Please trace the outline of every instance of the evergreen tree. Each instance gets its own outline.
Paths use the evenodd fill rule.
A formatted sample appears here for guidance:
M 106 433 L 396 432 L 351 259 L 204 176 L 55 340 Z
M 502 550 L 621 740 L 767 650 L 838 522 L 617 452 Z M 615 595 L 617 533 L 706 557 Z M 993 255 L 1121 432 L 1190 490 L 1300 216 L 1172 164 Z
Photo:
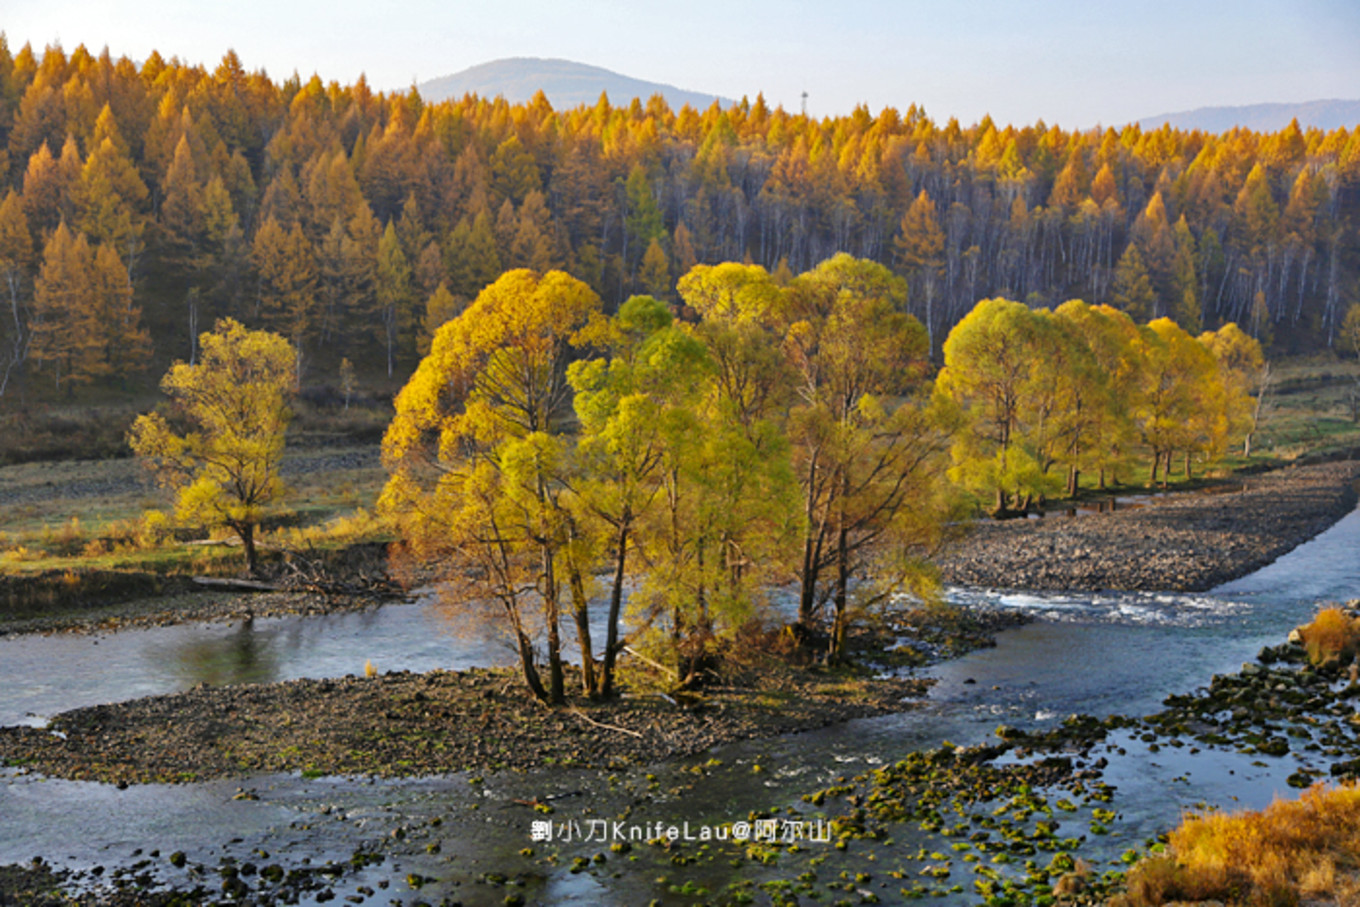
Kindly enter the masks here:
M 26 217 L 30 225 L 40 237 L 47 237 L 59 224 L 69 187 L 64 185 L 61 172 L 45 142 L 29 158 L 23 180 L 23 202 Z
M 99 122 L 101 127 L 96 131 L 103 136 L 85 162 L 76 191 L 79 226 L 92 242 L 109 242 L 131 263 L 135 263 L 140 253 L 145 223 L 144 210 L 149 194 L 135 166 L 128 156 L 114 125 L 111 112 L 106 104 Z
M 389 377 L 394 373 L 398 357 L 408 340 L 413 347 L 414 305 L 410 269 L 392 222 L 389 221 L 379 243 L 376 270 L 376 294 L 381 320 L 381 334 L 385 343 L 387 373 Z
M 491 186 L 500 199 L 521 203 L 530 193 L 541 189 L 541 178 L 535 161 L 531 153 L 524 148 L 517 134 L 511 133 L 496 149 L 491 158 Z
M 432 338 L 441 326 L 460 314 L 461 307 L 458 301 L 448 290 L 442 281 L 426 301 L 424 315 L 416 350 L 423 356 L 429 354 Z
M 1195 241 L 1183 214 L 1178 220 L 1175 229 L 1175 257 L 1173 267 L 1173 312 L 1176 320 L 1187 332 L 1198 332 L 1202 327 L 1203 318 L 1199 297 L 1199 281 L 1196 271 L 1195 263 L 1197 256 Z
M 141 309 L 135 302 L 129 273 L 112 244 L 107 242 L 99 244 L 90 264 L 90 292 L 96 309 L 103 347 L 103 355 L 109 374 L 124 379 L 146 368 L 151 359 L 152 345 L 150 334 L 141 323 Z
M 295 382 L 301 382 L 305 345 L 310 345 L 319 329 L 321 312 L 317 296 L 317 270 L 313 251 L 298 222 L 288 231 L 270 217 L 256 234 L 252 255 L 259 277 L 258 304 L 260 316 L 265 325 L 288 338 L 295 357 Z
M 639 274 L 639 280 L 651 295 L 658 299 L 666 299 L 671 296 L 673 287 L 667 256 L 659 240 L 654 238 L 651 241 L 643 258 Z
M 1127 313 L 1134 321 L 1147 321 L 1154 311 L 1157 303 L 1156 295 L 1136 244 L 1130 243 L 1121 257 L 1115 273 L 1111 294 L 1111 304 L 1116 308 Z
M 63 221 L 53 232 L 44 249 L 41 267 L 35 283 L 30 356 L 42 367 L 51 369 L 56 388 L 70 387 L 91 382 L 107 372 L 98 330 L 98 312 L 92 304 L 90 265 L 91 251 L 83 235 L 71 232 Z
M 0 206 L 0 280 L 3 284 L 5 312 L 0 333 L 4 340 L 4 372 L 0 379 L 0 397 L 6 392 L 12 373 L 27 359 L 31 337 L 29 326 L 29 300 L 33 251 L 33 242 L 20 196 L 11 188 Z
M 926 328 L 930 348 L 933 352 L 936 320 L 935 301 L 939 280 L 944 263 L 944 234 L 938 223 L 936 206 L 926 191 L 922 191 L 903 215 L 899 227 L 899 234 L 893 239 L 897 267 L 912 283 L 916 290 L 914 297 L 922 300 L 920 321 Z

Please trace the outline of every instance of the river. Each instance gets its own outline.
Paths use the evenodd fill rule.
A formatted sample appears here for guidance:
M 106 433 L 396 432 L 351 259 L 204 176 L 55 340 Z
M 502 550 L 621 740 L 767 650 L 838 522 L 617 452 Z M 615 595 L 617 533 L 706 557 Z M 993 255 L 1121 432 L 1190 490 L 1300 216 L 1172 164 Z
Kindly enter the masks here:
M 1140 715 L 1156 711 L 1165 696 L 1204 686 L 1213 674 L 1234 670 L 1308 618 L 1319 603 L 1360 597 L 1360 510 L 1255 574 L 1199 595 L 1114 593 L 1050 594 L 950 590 L 957 601 L 1029 611 L 1035 622 L 999 635 L 998 645 L 927 670 L 938 682 L 923 707 L 778 739 L 721 746 L 697 775 L 690 760 L 607 781 L 596 773 L 547 769 L 530 775 L 381 781 L 275 775 L 200 784 L 135 786 L 124 791 L 97 783 L 69 782 L 6 770 L 0 776 L 0 863 L 25 862 L 37 855 L 74 870 L 135 865 L 145 850 L 180 851 L 203 863 L 265 851 L 286 864 L 347 860 L 354 850 L 381 846 L 387 859 L 336 882 L 335 892 L 356 897 L 386 881 L 372 901 L 502 903 L 507 890 L 521 893 L 532 903 L 695 903 L 670 888 L 682 879 L 717 895 L 727 886 L 780 877 L 778 868 L 721 860 L 677 871 L 653 848 L 641 848 L 586 872 L 571 872 L 571 858 L 601 852 L 600 844 L 559 842 L 560 865 L 522 859 L 536 813 L 512 801 L 561 795 L 549 820 L 563 826 L 633 809 L 632 822 L 719 824 L 745 818 L 752 810 L 783 809 L 838 778 L 948 740 L 964 746 L 989 739 L 997 724 L 1045 728 L 1071 713 Z M 361 673 L 367 659 L 381 671 L 507 665 L 513 657 L 505 643 L 473 628 L 459 633 L 432 598 L 358 613 L 120 631 L 100 636 L 62 635 L 0 639 L 0 723 L 42 724 L 45 717 L 78 706 L 182 690 L 198 683 L 240 683 Z M 1260 806 L 1289 791 L 1283 780 L 1296 766 L 1293 757 L 1265 759 L 1219 751 L 1158 753 L 1116 738 L 1104 779 L 1118 788 L 1119 823 L 1092 853 L 1105 860 L 1175 822 L 1183 809 L 1199 804 Z M 892 847 L 833 855 L 828 865 L 868 869 L 929 844 L 905 829 Z M 482 880 L 493 868 L 513 877 L 510 890 Z M 875 894 L 891 904 L 898 886 L 875 880 Z M 158 863 L 154 876 L 183 884 L 185 878 Z M 434 880 L 417 892 L 406 882 L 411 872 Z M 240 788 L 256 799 L 233 799 Z

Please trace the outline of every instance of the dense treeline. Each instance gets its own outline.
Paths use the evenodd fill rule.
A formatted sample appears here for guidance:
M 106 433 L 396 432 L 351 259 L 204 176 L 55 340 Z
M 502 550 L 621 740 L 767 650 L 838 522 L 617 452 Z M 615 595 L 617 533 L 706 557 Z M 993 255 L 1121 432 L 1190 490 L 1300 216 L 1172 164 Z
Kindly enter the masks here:
M 392 476 L 379 502 L 418 557 L 439 562 L 458 586 L 461 607 L 490 609 L 517 645 L 527 686 L 542 700 L 564 698 L 561 623 L 568 612 L 576 625 L 587 692 L 610 695 L 624 589 L 628 584 L 634 643 L 672 666 L 682 684 L 699 677 L 716 642 L 739 632 L 772 586 L 798 590 L 797 628 L 806 636 L 827 625 L 829 656 L 840 657 L 853 619 L 900 592 L 929 595 L 933 574 L 927 562 L 970 489 L 1002 510 L 1025 507 L 1033 496 L 1059 492 L 1061 468 L 1071 494 L 1085 470 L 1116 476 L 1140 450 L 1151 451 L 1154 478 L 1181 452 L 1186 466 L 1222 455 L 1231 436 L 1249 430 L 1251 389 L 1263 365 L 1259 344 L 1231 324 L 1195 339 L 1167 317 L 1140 327 L 1119 310 L 1072 300 L 1052 312 L 1001 299 L 983 300 L 948 335 L 938 381 L 928 381 L 927 332 L 906 310 L 907 281 L 881 264 L 840 253 L 799 276 L 780 280 L 756 264 L 697 265 L 677 282 L 686 319 L 652 296 L 631 296 L 611 318 L 591 287 L 561 271 L 511 270 L 487 287 L 465 311 L 436 330 L 431 348 L 400 395 L 382 450 Z M 601 649 L 590 639 L 590 602 L 608 600 L 607 637 Z M 533 642 L 539 627 L 547 631 L 548 681 L 540 675 Z M 604 596 L 594 590 L 597 576 L 609 576 Z
M 999 298 L 981 301 L 949 334 L 936 387 L 939 423 L 951 433 L 953 466 L 951 478 L 976 493 L 993 498 L 993 512 L 1022 511 L 1051 493 L 1076 494 L 1083 473 L 1095 475 L 1100 489 L 1110 480 L 1124 482 L 1136 457 L 1150 457 L 1150 483 L 1170 476 L 1175 454 L 1180 454 L 1187 479 L 1197 463 L 1212 463 L 1223 456 L 1231 440 L 1245 437 L 1247 452 L 1260 411 L 1256 404 L 1267 378 L 1261 346 L 1232 323 L 1195 338 L 1168 317 L 1140 326 L 1120 310 L 1072 299 L 1051 312 Z
M 744 259 L 789 276 L 841 251 L 882 262 L 911 281 L 910 309 L 925 326 L 932 351 L 979 298 L 1003 295 L 1037 307 L 1075 297 L 1116 306 L 1141 322 L 1167 315 L 1193 333 L 1234 320 L 1255 337 L 1291 347 L 1330 344 L 1356 291 L 1360 171 L 1360 130 L 1203 133 L 1167 129 L 1071 132 L 1054 127 L 938 124 L 915 107 L 816 120 L 768 107 L 760 97 L 730 109 L 670 110 L 662 99 L 555 111 L 542 97 L 522 106 L 472 97 L 428 106 L 415 93 L 375 94 L 362 79 L 350 86 L 248 72 L 231 52 L 212 71 L 152 54 L 142 65 L 81 49 L 11 50 L 0 45 L 0 269 L 8 312 L 3 320 L 4 383 L 18 367 L 70 388 L 194 354 L 194 337 L 216 317 L 228 316 L 287 335 L 298 351 L 297 370 L 329 376 L 342 358 L 390 374 L 412 368 L 436 329 L 507 268 L 565 269 L 587 283 L 611 311 L 635 291 L 671 300 L 677 279 L 697 263 Z

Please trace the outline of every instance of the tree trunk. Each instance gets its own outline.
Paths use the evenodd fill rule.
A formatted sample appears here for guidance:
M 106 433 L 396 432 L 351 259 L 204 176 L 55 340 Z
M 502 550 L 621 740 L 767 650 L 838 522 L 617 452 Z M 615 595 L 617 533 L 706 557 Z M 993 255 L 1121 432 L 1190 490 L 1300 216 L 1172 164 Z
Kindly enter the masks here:
M 814 524 L 815 489 L 817 467 L 815 454 L 808 471 L 805 499 L 805 515 L 806 523 L 802 564 L 800 575 L 800 593 L 797 623 L 806 630 L 811 629 L 812 614 L 815 597 L 818 555 L 816 537 L 820 535 Z
M 1161 450 L 1154 450 L 1149 484 L 1154 485 L 1157 483 L 1161 461 Z
M 848 579 L 849 569 L 848 546 L 848 534 L 843 524 L 837 531 L 837 574 L 835 596 L 835 614 L 829 654 L 829 660 L 833 663 L 838 663 L 843 659 L 847 631 L 848 615 Z
M 254 531 L 255 527 L 253 523 L 247 523 L 239 527 L 238 532 L 240 536 L 246 556 L 248 573 L 253 577 L 258 575 L 258 557 L 254 537 Z
M 549 703 L 556 705 L 565 702 L 565 687 L 561 648 L 558 592 L 552 550 L 546 545 L 542 545 L 542 552 L 544 604 L 548 635 L 549 683 Z
M 622 591 L 625 572 L 628 531 L 628 520 L 626 516 L 620 525 L 616 548 L 614 581 L 611 591 L 607 622 L 602 676 L 599 689 L 600 696 L 608 698 L 613 695 L 613 681 L 616 657 L 619 649 L 618 641 Z
M 706 649 L 707 642 L 702 633 L 704 622 L 703 616 L 707 609 L 707 590 L 704 578 L 706 547 L 704 538 L 701 534 L 696 543 L 695 556 L 699 579 L 695 598 L 697 619 L 689 629 L 689 640 L 688 665 L 684 664 L 684 658 L 677 658 L 677 674 L 683 678 L 681 686 L 687 686 L 692 682 L 696 675 Z
M 806 631 L 811 629 L 817 577 L 817 568 L 814 541 L 812 537 L 813 530 L 809 527 L 805 538 L 800 575 L 800 594 L 797 620 L 797 624 Z
M 549 698 L 534 663 L 532 644 L 527 635 L 518 629 L 516 635 L 522 670 L 526 682 L 531 692 L 538 700 L 547 702 Z
M 581 656 L 583 693 L 591 696 L 596 692 L 597 681 L 589 621 L 588 600 L 582 575 L 573 562 L 569 578 L 573 603 L 573 613 Z
M 1192 466 L 1191 452 L 1187 450 L 1184 456 L 1184 466 L 1185 476 L 1188 481 L 1192 478 L 1191 470 Z

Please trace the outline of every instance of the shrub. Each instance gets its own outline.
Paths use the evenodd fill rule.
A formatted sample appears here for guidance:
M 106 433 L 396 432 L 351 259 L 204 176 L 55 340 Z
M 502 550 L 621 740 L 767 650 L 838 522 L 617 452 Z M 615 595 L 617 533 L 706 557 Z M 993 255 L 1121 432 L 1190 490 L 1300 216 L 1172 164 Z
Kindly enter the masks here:
M 1189 816 L 1170 834 L 1170 854 L 1141 860 L 1127 875 L 1127 892 L 1114 902 L 1125 907 L 1142 907 L 1174 901 L 1220 900 L 1226 903 L 1256 905 L 1292 905 L 1306 899 L 1325 897 L 1338 903 L 1354 903 L 1360 882 L 1337 872 L 1337 864 L 1353 865 L 1353 855 L 1360 846 L 1360 787 L 1316 785 L 1296 800 L 1277 800 L 1264 810 L 1233 813 L 1214 812 Z
M 1360 629 L 1355 621 L 1339 608 L 1330 606 L 1319 611 L 1313 621 L 1299 629 L 1310 664 L 1319 667 L 1333 665 L 1355 656 L 1360 645 Z
M 78 517 L 72 517 L 68 522 L 55 529 L 45 525 L 41 535 L 41 542 L 43 546 L 49 553 L 61 556 L 70 556 L 82 552 L 87 541 L 84 530 Z
M 22 545 L 8 549 L 0 555 L 0 562 L 9 563 L 19 563 L 40 560 L 45 557 L 44 553 L 40 551 L 35 551 Z

